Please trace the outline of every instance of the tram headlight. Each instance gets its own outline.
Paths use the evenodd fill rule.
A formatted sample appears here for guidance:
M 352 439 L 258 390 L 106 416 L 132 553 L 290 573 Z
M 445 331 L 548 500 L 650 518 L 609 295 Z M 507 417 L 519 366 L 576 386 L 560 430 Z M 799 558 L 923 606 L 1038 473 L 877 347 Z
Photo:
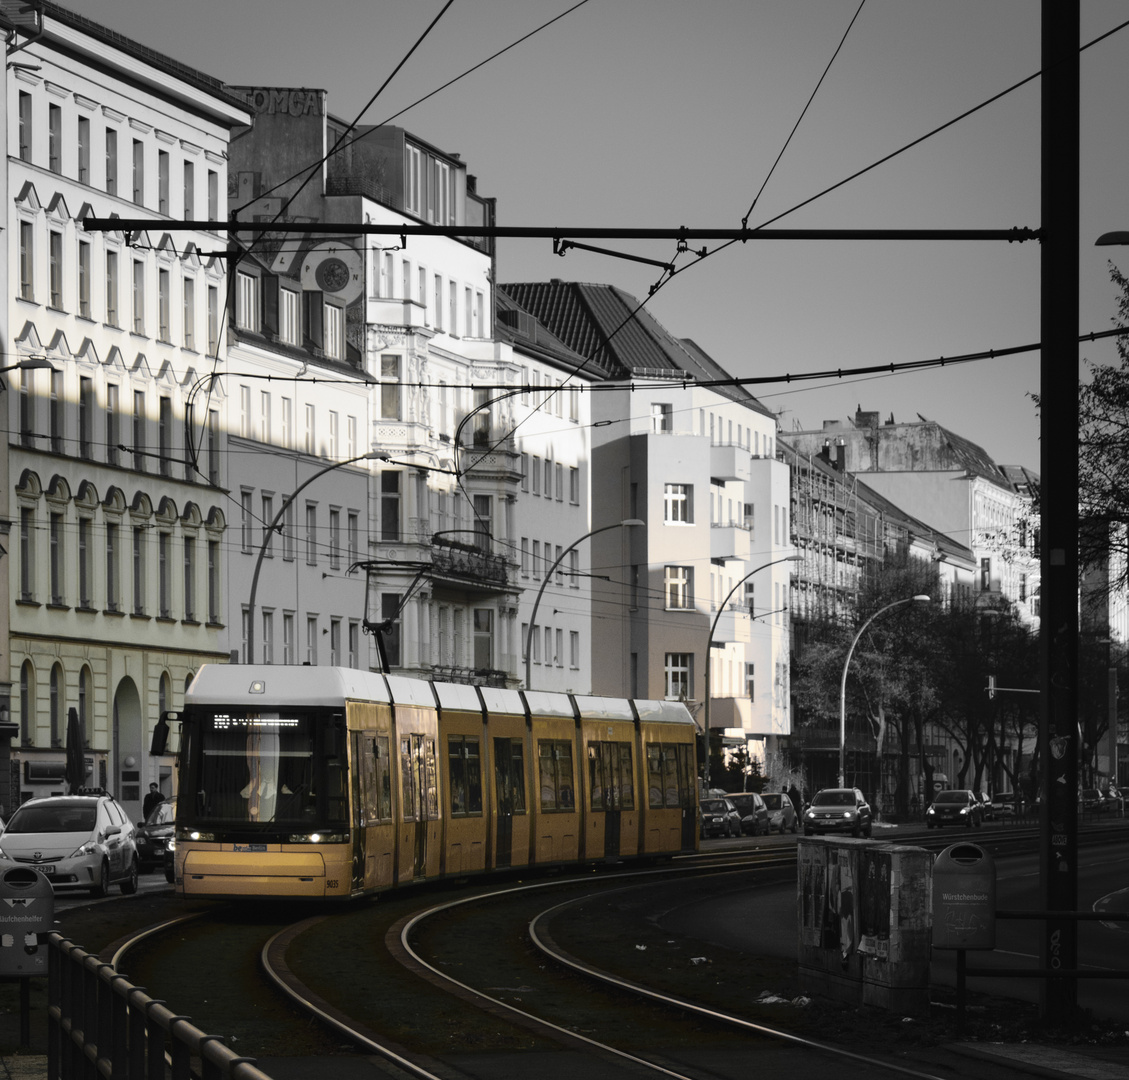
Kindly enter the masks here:
M 349 832 L 314 832 L 306 834 L 289 834 L 289 843 L 348 843 L 350 839 Z
M 189 829 L 178 829 L 176 833 L 176 839 L 192 841 L 214 842 L 216 838 L 213 832 Z

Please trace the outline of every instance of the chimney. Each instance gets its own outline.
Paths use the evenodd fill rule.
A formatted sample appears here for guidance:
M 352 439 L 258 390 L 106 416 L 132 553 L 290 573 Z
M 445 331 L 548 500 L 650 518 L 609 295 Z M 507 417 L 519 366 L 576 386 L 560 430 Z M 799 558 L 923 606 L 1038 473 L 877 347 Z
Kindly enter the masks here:
M 836 441 L 835 454 L 835 466 L 838 471 L 845 472 L 845 461 L 846 457 L 845 440 L 841 438 Z

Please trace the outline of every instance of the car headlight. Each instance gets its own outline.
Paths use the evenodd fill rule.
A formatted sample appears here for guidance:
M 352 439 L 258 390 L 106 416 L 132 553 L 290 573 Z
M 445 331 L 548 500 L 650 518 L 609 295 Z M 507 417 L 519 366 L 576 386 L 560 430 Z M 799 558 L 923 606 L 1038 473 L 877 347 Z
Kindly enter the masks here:
M 89 840 L 80 845 L 71 855 L 70 858 L 75 858 L 82 857 L 97 853 L 98 849 L 97 841 Z
M 1 847 L 0 850 L 0 859 L 6 860 L 10 861 L 12 857 L 5 852 Z
M 933 816 L 935 813 L 935 809 L 932 805 L 927 808 L 926 812 L 926 816 Z
M 960 815 L 966 815 L 971 812 L 971 807 L 963 807 L 960 811 Z
M 843 817 L 847 819 L 853 819 L 856 815 L 856 811 L 852 810 L 844 811 Z

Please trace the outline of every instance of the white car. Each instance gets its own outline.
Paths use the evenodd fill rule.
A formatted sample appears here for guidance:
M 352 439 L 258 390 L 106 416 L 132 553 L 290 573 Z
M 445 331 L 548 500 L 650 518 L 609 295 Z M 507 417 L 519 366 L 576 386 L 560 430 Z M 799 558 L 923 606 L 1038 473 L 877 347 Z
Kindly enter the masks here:
M 122 893 L 128 895 L 137 892 L 139 868 L 133 825 L 119 804 L 108 794 L 100 792 L 37 798 L 25 802 L 13 813 L 0 839 L 0 871 L 9 863 L 25 864 L 43 873 L 56 889 L 87 889 L 97 896 L 106 896 L 112 884 L 119 884 Z

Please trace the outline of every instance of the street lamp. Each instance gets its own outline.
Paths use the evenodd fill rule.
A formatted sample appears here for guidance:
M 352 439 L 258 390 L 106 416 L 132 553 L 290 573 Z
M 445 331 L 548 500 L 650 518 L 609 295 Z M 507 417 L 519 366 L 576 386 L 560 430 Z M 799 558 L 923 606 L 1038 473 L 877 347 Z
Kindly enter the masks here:
M 709 743 L 711 703 L 710 677 L 711 673 L 711 653 L 716 626 L 729 601 L 740 586 L 756 573 L 778 563 L 790 561 L 799 561 L 802 556 L 798 553 L 761 564 L 743 576 L 733 587 L 719 606 L 710 627 L 705 658 L 704 689 L 704 721 L 705 749 L 703 769 L 705 789 L 708 793 L 709 785 L 710 757 Z
M 4 367 L 0 367 L 0 373 L 4 373 L 16 370 L 32 370 L 47 369 L 54 370 L 53 366 L 46 358 L 36 357 L 32 357 Z
M 293 492 L 284 499 L 279 510 L 264 533 L 254 568 L 248 605 L 247 648 L 247 663 L 254 663 L 254 628 L 257 587 L 262 564 L 268 547 L 273 536 L 283 519 L 286 512 L 300 492 L 315 480 L 335 469 L 365 460 L 382 459 L 382 454 L 371 451 L 339 462 L 334 462 L 315 472 L 298 486 Z
M 841 680 L 840 705 L 839 772 L 838 781 L 840 789 L 845 786 L 845 746 L 846 724 L 846 683 L 849 665 L 855 647 L 868 626 L 880 615 L 886 611 L 903 604 L 916 602 L 927 603 L 932 599 L 928 594 L 918 594 L 911 597 L 892 602 L 877 610 L 864 622 L 855 635 L 847 654 Z
M 584 541 L 597 534 L 616 528 L 628 528 L 646 525 L 641 519 L 628 519 L 595 529 L 585 534 L 561 551 L 545 574 L 536 596 L 528 625 L 525 643 L 525 689 L 531 689 L 531 646 L 536 614 L 543 593 L 551 577 L 566 555 Z

